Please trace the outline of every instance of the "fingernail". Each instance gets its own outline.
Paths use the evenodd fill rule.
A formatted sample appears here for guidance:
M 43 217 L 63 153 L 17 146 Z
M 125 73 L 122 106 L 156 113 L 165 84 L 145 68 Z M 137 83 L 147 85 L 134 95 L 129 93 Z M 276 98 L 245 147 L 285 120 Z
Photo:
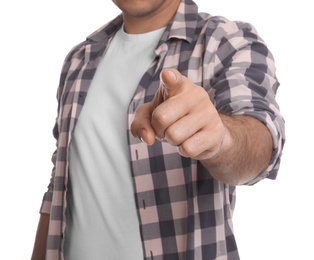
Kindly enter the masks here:
M 174 82 L 175 84 L 177 80 L 176 74 L 172 71 L 170 70 L 167 70 L 167 71 L 172 78 Z
M 147 130 L 143 129 L 141 129 L 138 134 L 138 138 L 141 142 L 145 143 L 145 142 L 142 136 L 143 132 Z
M 167 142 L 167 141 L 166 137 L 161 138 L 156 135 L 156 140 L 160 141 L 161 142 Z

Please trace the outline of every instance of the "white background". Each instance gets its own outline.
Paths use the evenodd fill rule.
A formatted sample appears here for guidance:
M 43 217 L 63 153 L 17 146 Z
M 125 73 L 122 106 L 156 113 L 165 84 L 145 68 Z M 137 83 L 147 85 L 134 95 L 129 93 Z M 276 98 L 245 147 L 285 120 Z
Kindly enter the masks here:
M 29 259 L 33 244 L 42 196 L 45 191 L 50 177 L 51 165 L 50 158 L 55 145 L 51 133 L 56 113 L 56 102 L 55 95 L 62 63 L 65 56 L 72 46 L 82 41 L 89 34 L 117 15 L 119 11 L 110 0 L 61 0 L 49 1 L 29 0 L 1 1 L 0 8 L 0 25 L 1 31 L 0 52 L 0 85 L 1 141 L 0 172 L 1 176 L 0 189 L 0 232 L 2 239 L 0 250 L 0 259 Z M 313 93 L 313 51 L 312 42 L 313 24 L 310 2 L 305 0 L 283 2 L 271 0 L 258 1 L 240 0 L 236 1 L 228 0 L 213 1 L 196 0 L 201 10 L 216 15 L 223 15 L 232 20 L 243 20 L 253 24 L 267 43 L 275 57 L 279 79 L 281 83 L 278 93 L 278 98 L 286 123 L 287 140 L 277 181 L 266 180 L 252 187 L 239 187 L 234 223 L 242 260 L 303 260 L 314 259 L 312 252 L 314 227 L 313 200 L 313 132 L 311 105 Z

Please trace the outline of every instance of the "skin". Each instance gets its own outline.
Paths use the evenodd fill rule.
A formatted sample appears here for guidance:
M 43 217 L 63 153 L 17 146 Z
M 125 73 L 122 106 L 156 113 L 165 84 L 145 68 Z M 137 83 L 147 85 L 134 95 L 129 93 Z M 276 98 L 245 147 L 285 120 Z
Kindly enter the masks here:
M 220 181 L 234 185 L 244 183 L 252 179 L 266 168 L 270 159 L 272 150 L 272 138 L 266 127 L 260 122 L 253 118 L 241 116 L 230 116 L 219 114 L 213 105 L 204 89 L 196 85 L 177 71 L 173 70 L 164 70 L 161 74 L 162 84 L 158 90 L 153 101 L 138 107 L 131 128 L 132 134 L 150 145 L 157 139 L 165 138 L 172 145 L 177 146 L 180 154 L 184 156 L 200 160 L 214 178 Z M 173 17 L 180 3 L 180 0 L 112 0 L 122 10 L 124 21 L 124 28 L 127 33 L 136 34 L 152 31 L 166 26 Z M 37 231 L 31 260 L 45 260 L 46 245 L 50 216 L 46 214 L 41 214 Z
M 46 253 L 47 233 L 48 235 L 49 221 L 50 215 L 48 214 L 41 214 L 40 217 L 37 229 L 34 246 L 31 258 L 31 260 L 45 260 Z
M 232 185 L 236 185 L 245 183 L 253 179 L 267 167 L 271 157 L 273 144 L 270 133 L 266 127 L 259 121 L 253 118 L 245 116 L 230 116 L 218 113 L 211 101 L 206 91 L 201 87 L 196 85 L 177 71 L 173 69 L 167 69 L 162 71 L 161 76 L 161 85 L 155 95 L 154 99 L 150 102 L 142 105 L 137 109 L 131 126 L 131 130 L 133 135 L 149 145 L 152 145 L 156 139 L 167 142 L 172 145 L 178 147 L 178 152 L 183 156 L 192 158 L 201 161 L 213 177 L 222 182 Z
M 124 24 L 124 28 L 127 33 L 132 34 L 137 34 L 149 32 L 166 26 L 173 17 L 177 10 L 181 0 L 113 0 L 114 4 L 121 10 L 123 14 Z
M 124 23 L 124 30 L 128 33 L 132 34 L 136 34 L 143 33 L 159 29 L 166 26 L 173 17 L 180 3 L 180 0 L 112 0 L 121 10 L 123 15 Z M 41 214 L 39 221 L 36 235 L 31 260 L 45 260 L 47 235 L 48 235 L 49 221 L 50 216 L 47 214 Z

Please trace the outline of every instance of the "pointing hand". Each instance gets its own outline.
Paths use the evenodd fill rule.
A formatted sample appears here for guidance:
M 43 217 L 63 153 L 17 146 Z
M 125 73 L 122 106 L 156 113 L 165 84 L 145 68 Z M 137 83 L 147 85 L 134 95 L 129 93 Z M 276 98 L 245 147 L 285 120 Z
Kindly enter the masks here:
M 139 106 L 135 113 L 134 119 L 131 125 L 131 131 L 134 137 L 138 138 L 147 144 L 152 145 L 156 139 L 160 141 L 165 141 L 174 146 L 177 146 L 179 153 L 183 156 L 195 159 L 202 160 L 210 158 L 216 154 L 219 150 L 225 135 L 226 129 L 216 109 L 212 103 L 205 89 L 196 85 L 187 78 L 174 69 L 166 69 L 162 71 L 160 76 L 161 84 L 152 101 Z

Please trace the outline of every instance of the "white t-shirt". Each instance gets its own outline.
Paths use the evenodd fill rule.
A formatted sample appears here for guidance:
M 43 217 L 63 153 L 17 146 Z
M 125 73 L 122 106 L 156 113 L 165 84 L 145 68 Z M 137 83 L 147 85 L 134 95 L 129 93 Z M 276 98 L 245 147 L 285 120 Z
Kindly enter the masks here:
M 107 259 L 112 260 L 136 260 L 143 259 L 143 250 L 141 242 L 138 217 L 135 204 L 133 183 L 131 174 L 127 141 L 127 112 L 130 101 L 143 75 L 155 58 L 154 50 L 165 28 L 159 30 L 143 34 L 130 35 L 125 33 L 122 27 L 115 36 L 100 63 L 93 80 L 77 124 L 70 148 L 69 163 L 69 189 L 68 194 L 67 225 L 65 235 L 65 244 L 64 248 L 65 260 L 103 260 Z

